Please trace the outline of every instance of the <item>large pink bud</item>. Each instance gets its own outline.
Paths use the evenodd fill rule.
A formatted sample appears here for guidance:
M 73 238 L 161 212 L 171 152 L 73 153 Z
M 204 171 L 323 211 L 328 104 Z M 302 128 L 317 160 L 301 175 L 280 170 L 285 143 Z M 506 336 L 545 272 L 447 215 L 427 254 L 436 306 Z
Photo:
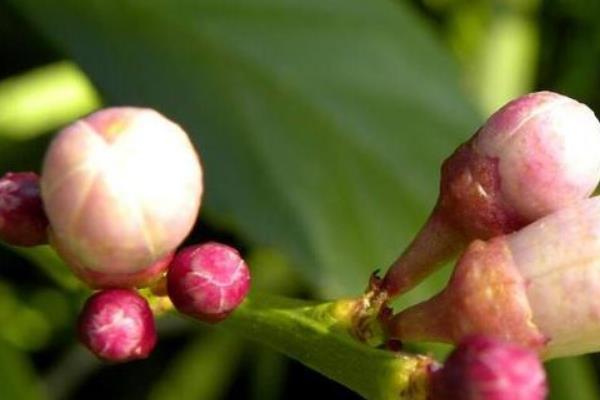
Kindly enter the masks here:
M 52 143 L 44 160 L 41 181 L 42 197 L 52 230 L 52 241 L 63 258 L 75 268 L 93 273 L 131 275 L 147 268 L 176 248 L 190 231 L 198 215 L 202 191 L 202 171 L 198 157 L 186 133 L 177 125 L 154 110 L 128 107 L 104 109 L 76 122 L 62 130 Z
M 585 105 L 565 96 L 550 92 L 537 92 L 513 100 L 493 114 L 471 139 L 459 147 L 443 164 L 438 202 L 427 223 L 408 248 L 390 268 L 382 284 L 389 297 L 393 297 L 413 287 L 440 265 L 466 246 L 472 239 L 486 239 L 514 231 L 548 214 L 589 196 L 600 180 L 600 124 L 591 110 Z
M 550 92 L 538 92 L 521 97 L 509 103 L 493 114 L 472 140 L 465 145 L 467 152 L 471 153 L 473 166 L 457 167 L 460 172 L 449 185 L 448 194 L 455 207 L 468 206 L 467 201 L 471 201 L 484 208 L 478 212 L 471 206 L 471 219 L 455 221 L 456 225 L 464 226 L 465 231 L 473 230 L 473 234 L 467 236 L 485 239 L 500 233 L 507 233 L 592 194 L 600 179 L 600 125 L 593 112 L 585 105 L 565 96 Z M 476 168 L 477 163 L 490 165 L 485 168 L 491 177 L 480 177 Z M 463 185 L 469 185 L 475 193 L 468 193 L 473 199 L 458 191 Z M 479 215 L 482 221 L 473 220 L 472 215 Z M 446 168 L 451 169 L 453 164 L 451 157 Z M 456 216 L 456 210 L 448 210 Z
M 467 336 L 477 334 L 499 337 L 537 350 L 544 359 L 600 351 L 600 240 L 600 196 L 579 202 L 545 217 L 515 233 L 497 237 L 486 242 L 479 240 L 474 241 L 460 258 L 450 281 L 442 292 L 430 299 L 400 312 L 388 324 L 389 335 L 397 339 L 411 341 L 437 341 L 457 343 Z

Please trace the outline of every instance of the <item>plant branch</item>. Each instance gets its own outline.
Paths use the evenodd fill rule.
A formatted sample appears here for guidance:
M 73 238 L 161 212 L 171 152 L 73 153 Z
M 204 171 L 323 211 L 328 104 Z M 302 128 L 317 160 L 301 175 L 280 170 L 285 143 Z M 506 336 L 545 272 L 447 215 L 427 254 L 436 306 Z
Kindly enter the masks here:
M 297 360 L 358 393 L 369 400 L 421 400 L 427 397 L 428 372 L 434 361 L 430 358 L 419 355 L 412 355 L 375 349 L 357 341 L 348 334 L 349 322 L 354 301 L 340 300 L 335 302 L 317 303 L 292 299 L 260 293 L 252 296 L 227 320 L 219 325 L 224 328 L 265 344 Z
M 258 341 L 277 350 L 351 389 L 369 400 L 423 400 L 427 398 L 428 373 L 434 362 L 430 357 L 379 350 L 358 341 L 348 334 L 356 300 L 341 300 L 321 303 L 305 301 L 262 293 L 254 293 L 225 321 L 218 325 L 222 328 Z M 51 277 L 57 284 L 70 291 L 80 291 L 82 287 L 58 257 L 47 245 L 31 249 L 11 248 L 32 261 Z M 167 297 L 156 297 L 148 290 L 141 290 L 157 316 L 173 308 Z

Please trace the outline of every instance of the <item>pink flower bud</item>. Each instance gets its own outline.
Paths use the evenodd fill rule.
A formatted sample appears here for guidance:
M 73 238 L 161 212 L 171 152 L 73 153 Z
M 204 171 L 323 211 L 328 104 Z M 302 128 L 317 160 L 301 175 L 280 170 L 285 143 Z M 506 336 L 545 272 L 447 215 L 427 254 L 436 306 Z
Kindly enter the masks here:
M 565 96 L 550 92 L 539 92 L 524 96 L 510 102 L 493 114 L 471 139 L 460 147 L 443 163 L 439 198 L 435 208 L 427 223 L 409 247 L 390 268 L 381 286 L 381 290 L 386 292 L 388 297 L 393 297 L 413 287 L 475 238 L 486 239 L 514 231 L 552 212 L 589 196 L 600 180 L 600 124 L 592 112 L 587 106 Z
M 48 221 L 44 212 L 40 195 L 39 180 L 37 174 L 30 172 L 21 172 L 19 173 L 7 173 L 0 180 L 0 239 L 12 245 L 19 246 L 33 246 L 47 243 L 47 231 Z
M 575 355 L 600 350 L 600 247 L 600 196 L 579 202 L 545 217 L 517 232 L 484 242 L 479 240 L 473 242 L 459 260 L 448 286 L 435 297 L 401 312 L 392 318 L 388 326 L 389 334 L 397 339 L 452 342 L 457 343 L 468 335 L 481 334 L 504 338 L 536 350 L 545 358 Z
M 69 255 L 69 251 L 61 247 L 61 243 L 56 243 L 52 230 L 49 233 L 50 242 L 62 257 L 72 261 L 68 262 L 71 270 L 79 279 L 93 289 L 122 288 L 144 288 L 153 285 L 165 277 L 166 271 L 174 256 L 175 251 L 168 253 L 147 267 L 131 273 L 107 273 L 85 268 L 78 264 L 75 257 Z
M 145 269 L 176 248 L 190 231 L 197 217 L 202 191 L 202 170 L 196 153 L 188 137 L 180 127 L 153 110 L 125 107 L 104 109 L 78 121 L 62 130 L 52 143 L 45 157 L 41 181 L 42 196 L 53 232 L 53 242 L 63 258 L 83 275 L 88 272 L 119 275 L 134 274 Z
M 179 311 L 190 316 L 206 322 L 217 322 L 225 318 L 240 305 L 248 293 L 250 286 L 250 275 L 247 265 L 235 249 L 220 243 L 207 243 L 202 245 L 190 246 L 177 253 L 169 269 L 167 277 L 167 288 L 170 299 Z
M 536 353 L 522 347 L 493 338 L 482 336 L 471 336 L 462 341 L 447 359 L 443 368 L 434 372 L 431 381 L 431 400 L 543 400 L 548 393 L 545 372 Z
M 133 290 L 117 289 L 108 289 L 94 294 L 87 301 L 79 317 L 78 324 L 78 330 L 80 341 L 93 353 L 100 358 L 107 361 L 120 362 L 146 358 L 154 348 L 156 341 L 156 333 L 154 319 L 147 301 Z

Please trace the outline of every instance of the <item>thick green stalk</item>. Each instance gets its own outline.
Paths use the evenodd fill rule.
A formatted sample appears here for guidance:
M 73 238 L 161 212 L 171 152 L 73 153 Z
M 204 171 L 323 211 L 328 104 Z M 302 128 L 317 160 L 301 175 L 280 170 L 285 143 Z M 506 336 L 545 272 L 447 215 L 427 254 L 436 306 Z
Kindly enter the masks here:
M 303 363 L 330 378 L 348 387 L 369 400 L 418 400 L 427 398 L 427 374 L 433 361 L 428 357 L 385 351 L 372 348 L 357 341 L 348 334 L 350 312 L 353 302 L 341 300 L 336 302 L 314 303 L 264 294 L 254 294 L 228 319 L 220 325 L 224 328 L 261 342 Z

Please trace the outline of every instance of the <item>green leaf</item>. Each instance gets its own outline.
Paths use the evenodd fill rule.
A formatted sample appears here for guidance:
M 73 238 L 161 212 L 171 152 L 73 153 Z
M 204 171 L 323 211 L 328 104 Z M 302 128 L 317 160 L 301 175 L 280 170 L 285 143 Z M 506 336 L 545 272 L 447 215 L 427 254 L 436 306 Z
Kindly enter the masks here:
M 105 95 L 108 103 L 153 106 L 181 123 L 191 133 L 203 157 L 207 176 L 204 216 L 222 223 L 253 243 L 280 248 L 328 296 L 357 293 L 363 289 L 372 270 L 385 267 L 397 256 L 423 221 L 437 194 L 439 165 L 454 147 L 476 128 L 476 115 L 459 91 L 451 62 L 422 21 L 404 4 L 387 0 L 97 0 L 93 1 L 61 0 L 50 2 L 19 0 L 13 4 L 78 62 Z
M 578 400 L 595 400 L 600 398 L 600 391 L 593 365 L 588 355 L 554 360 L 546 364 L 546 368 L 550 385 L 550 400 L 568 400 L 576 398 Z
M 199 337 L 171 362 L 162 378 L 157 383 L 152 390 L 150 400 L 194 400 L 198 399 L 209 400 L 223 398 L 224 393 L 233 378 L 233 373 L 241 355 L 242 346 L 240 341 L 237 337 L 221 332 L 212 331 Z
M 45 398 L 41 390 L 40 383 L 27 357 L 26 353 L 19 351 L 0 339 L 0 399 L 15 400 L 36 400 Z

